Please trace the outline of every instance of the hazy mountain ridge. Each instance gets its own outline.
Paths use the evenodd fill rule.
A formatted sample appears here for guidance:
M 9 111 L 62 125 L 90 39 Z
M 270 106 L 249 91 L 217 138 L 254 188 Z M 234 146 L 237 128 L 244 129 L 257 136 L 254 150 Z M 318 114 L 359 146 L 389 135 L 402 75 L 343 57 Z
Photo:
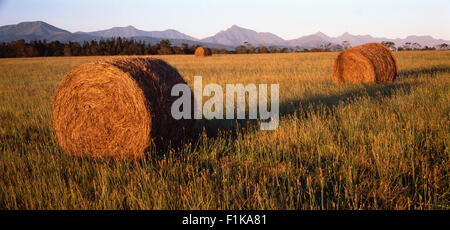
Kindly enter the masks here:
M 91 32 L 81 32 L 84 33 L 89 34 L 94 36 L 103 37 L 152 37 L 161 38 L 180 39 L 196 41 L 197 39 L 195 38 L 180 32 L 176 30 L 170 29 L 162 31 L 148 31 L 140 30 L 132 26 L 125 27 L 114 27 L 110 29 Z
M 287 45 L 286 41 L 274 34 L 266 32 L 262 32 L 258 33 L 258 32 L 252 30 L 239 27 L 236 25 L 234 25 L 228 29 L 224 31 L 220 31 L 220 32 L 213 36 L 202 39 L 200 41 L 215 43 L 227 45 L 232 46 L 236 46 L 241 45 L 245 42 L 255 45 L 279 45 L 283 46 Z
M 9 42 L 18 40 L 22 39 L 27 40 L 44 40 L 51 41 L 58 40 L 62 42 L 75 41 L 81 41 L 85 40 L 87 41 L 97 39 L 93 36 L 88 34 L 75 34 L 65 30 L 56 27 L 41 21 L 36 21 L 32 22 L 24 22 L 14 25 L 9 25 L 0 27 L 0 41 L 5 42 Z
M 325 34 L 320 32 L 313 34 L 300 37 L 296 39 L 285 40 L 274 34 L 270 33 L 261 33 L 234 25 L 226 30 L 220 32 L 213 36 L 199 40 L 201 41 L 205 41 L 233 46 L 243 45 L 245 41 L 248 42 L 255 46 L 264 45 L 272 45 L 290 47 L 294 47 L 298 46 L 304 48 L 311 48 L 330 43 L 335 44 L 340 44 L 344 41 L 348 41 L 353 46 L 364 44 L 363 43 L 389 41 L 394 42 L 396 46 L 400 46 L 407 42 L 415 43 L 416 42 L 424 46 L 433 46 L 444 43 L 450 44 L 450 42 L 442 39 L 436 39 L 430 36 L 409 36 L 403 39 L 397 38 L 395 39 L 375 37 L 368 35 L 353 35 L 347 32 L 337 37 L 330 37 Z
M 320 45 L 330 43 L 331 38 L 324 34 L 320 32 L 310 35 L 303 36 L 299 38 L 290 40 L 287 41 L 288 46 L 299 46 L 305 48 L 309 48 L 316 47 Z
M 403 39 L 399 38 L 392 39 L 383 37 L 373 37 L 369 35 L 352 35 L 348 33 L 344 33 L 343 35 L 331 39 L 330 42 L 340 44 L 344 41 L 347 41 L 354 46 L 370 42 L 377 42 L 382 43 L 380 42 L 387 41 L 394 42 L 397 47 L 402 45 L 408 42 L 413 43 L 418 43 L 423 46 L 428 46 L 430 47 L 444 43 L 448 43 L 450 42 L 442 39 L 436 39 L 430 36 L 409 36 Z
M 195 38 L 189 39 L 182 38 L 182 37 L 191 38 L 190 36 L 181 33 L 175 30 L 155 31 L 141 31 L 131 26 L 127 27 L 116 27 L 109 30 L 106 30 L 94 32 L 78 32 L 72 33 L 66 30 L 61 29 L 41 21 L 35 21 L 33 22 L 23 22 L 18 24 L 2 26 L 0 28 L 0 42 L 10 42 L 22 39 L 27 41 L 34 40 L 45 40 L 49 42 L 53 41 L 68 42 L 80 42 L 104 39 L 108 39 L 112 37 L 126 37 L 132 39 L 145 41 L 147 43 L 155 44 L 165 39 L 169 40 L 174 45 L 179 46 L 183 43 L 190 45 L 200 45 L 211 48 L 219 48 L 232 49 L 232 47 L 220 44 L 214 44 L 206 42 L 202 42 Z M 155 35 L 152 37 L 147 35 Z M 178 39 L 173 37 L 179 37 Z
M 436 39 L 430 36 L 409 36 L 403 39 L 399 38 L 394 39 L 379 37 L 375 37 L 368 35 L 354 35 L 345 33 L 337 37 L 330 37 L 325 34 L 320 32 L 313 34 L 300 37 L 296 39 L 286 40 L 272 33 L 266 32 L 259 32 L 234 25 L 227 29 L 207 38 L 199 39 L 193 37 L 175 30 L 170 29 L 162 31 L 148 31 L 140 30 L 132 26 L 122 27 L 114 27 L 110 29 L 90 32 L 79 32 L 73 33 L 56 27 L 41 21 L 36 21 L 32 22 L 24 22 L 14 25 L 0 26 L 0 42 L 9 42 L 21 39 L 30 40 L 42 40 L 53 41 L 57 40 L 61 42 L 75 41 L 79 42 L 103 39 L 107 39 L 113 37 L 123 37 L 132 38 L 136 40 L 142 40 L 154 44 L 164 39 L 168 39 L 172 44 L 180 46 L 182 42 L 191 45 L 199 44 L 212 48 L 219 48 L 232 49 L 247 42 L 255 46 L 263 45 L 268 46 L 292 47 L 311 48 L 330 43 L 335 44 L 340 44 L 344 41 L 348 41 L 353 46 L 371 42 L 376 42 L 389 41 L 394 42 L 397 47 L 402 45 L 407 42 L 416 42 L 423 46 L 433 46 L 444 43 L 450 44 L 450 40 Z

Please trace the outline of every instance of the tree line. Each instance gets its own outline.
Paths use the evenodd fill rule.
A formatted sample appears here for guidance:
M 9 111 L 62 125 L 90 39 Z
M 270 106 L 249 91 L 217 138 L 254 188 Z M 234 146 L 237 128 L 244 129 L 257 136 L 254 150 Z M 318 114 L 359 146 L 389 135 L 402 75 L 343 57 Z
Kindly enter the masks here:
M 62 43 L 58 41 L 48 42 L 44 40 L 26 42 L 24 39 L 8 43 L 0 43 L 0 58 L 21 57 L 38 57 L 61 56 L 100 56 L 123 55 L 150 55 L 189 54 L 193 54 L 199 45 L 190 45 L 183 43 L 179 46 L 172 45 L 169 40 L 163 40 L 153 45 L 144 41 L 118 37 L 109 39 L 86 41 L 81 44 L 77 42 Z M 243 45 L 238 46 L 233 50 L 221 49 L 215 48 L 211 49 L 213 54 L 234 54 L 257 53 L 277 53 L 300 52 L 324 52 L 341 51 L 352 47 L 348 41 L 345 41 L 340 44 L 322 44 L 314 48 L 309 49 L 305 49 L 298 46 L 294 48 L 292 47 L 265 46 L 261 45 L 256 47 L 246 41 Z M 393 50 L 434 50 L 436 47 L 423 47 L 417 43 L 407 43 L 397 48 L 393 42 L 381 42 L 385 45 Z M 438 45 L 436 49 L 446 50 L 450 47 L 446 43 Z
M 447 50 L 449 49 L 449 45 L 445 43 L 440 44 L 435 46 L 436 47 L 423 46 L 420 44 L 416 42 L 412 43 L 413 42 L 407 42 L 400 46 L 396 47 L 396 45 L 394 42 L 388 41 L 383 41 L 381 43 L 392 50 L 401 51 L 421 50 Z
M 48 42 L 44 40 L 26 42 L 25 40 L 19 40 L 8 43 L 0 43 L 0 57 L 37 57 L 60 56 L 99 56 L 122 55 L 154 55 L 159 54 L 163 55 L 168 54 L 193 54 L 198 45 L 189 46 L 188 44 L 181 44 L 181 46 L 172 46 L 169 40 L 162 40 L 156 44 L 152 45 L 143 41 L 118 37 L 104 40 L 93 40 L 89 42 L 86 41 L 81 44 L 77 42 L 62 43 L 57 41 Z

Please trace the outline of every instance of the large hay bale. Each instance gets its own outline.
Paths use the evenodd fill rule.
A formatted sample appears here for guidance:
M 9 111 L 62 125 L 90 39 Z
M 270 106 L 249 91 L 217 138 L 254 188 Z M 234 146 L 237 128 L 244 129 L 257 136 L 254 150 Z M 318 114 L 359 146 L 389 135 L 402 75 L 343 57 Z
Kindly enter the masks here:
M 212 54 L 211 50 L 208 48 L 202 47 L 198 47 L 195 51 L 195 56 L 200 57 L 211 56 Z
M 354 82 L 371 83 L 392 81 L 396 79 L 398 70 L 397 61 L 390 49 L 383 45 L 378 43 L 368 43 L 363 45 L 362 45 L 340 52 L 334 63 L 333 69 L 332 78 L 335 83 L 346 82 Z
M 53 97 L 53 108 L 54 124 L 57 140 L 67 154 L 79 156 L 87 155 L 99 157 L 130 158 L 139 158 L 143 156 L 147 148 L 153 144 L 159 146 L 170 142 L 177 143 L 192 131 L 195 124 L 195 120 L 175 120 L 171 115 L 171 104 L 178 98 L 170 96 L 172 86 L 179 83 L 186 83 L 175 68 L 161 60 L 150 58 L 128 57 L 101 60 L 82 65 L 68 73 L 60 84 Z

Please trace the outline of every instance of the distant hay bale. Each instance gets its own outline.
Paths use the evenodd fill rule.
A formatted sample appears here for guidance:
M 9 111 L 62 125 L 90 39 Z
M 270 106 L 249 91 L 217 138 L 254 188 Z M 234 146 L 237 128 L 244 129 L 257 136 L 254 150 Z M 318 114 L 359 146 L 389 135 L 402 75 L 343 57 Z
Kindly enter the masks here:
M 368 43 L 363 45 L 362 45 L 340 52 L 334 63 L 332 75 L 332 78 L 335 83 L 346 82 L 354 82 L 371 83 L 392 81 L 396 79 L 398 70 L 397 61 L 390 49 L 383 45 L 378 43 Z
M 195 51 L 195 56 L 200 57 L 211 56 L 212 54 L 211 50 L 208 48 L 202 47 L 198 47 Z
M 180 141 L 193 130 L 195 120 L 175 120 L 171 115 L 171 104 L 177 97 L 171 97 L 172 86 L 179 83 L 186 83 L 175 68 L 161 60 L 150 58 L 128 57 L 121 57 L 102 60 L 82 65 L 68 73 L 60 84 L 53 97 L 53 107 L 54 125 L 58 142 L 67 154 L 79 156 L 87 155 L 104 158 L 139 158 L 143 156 L 147 148 L 153 144 L 157 146 Z

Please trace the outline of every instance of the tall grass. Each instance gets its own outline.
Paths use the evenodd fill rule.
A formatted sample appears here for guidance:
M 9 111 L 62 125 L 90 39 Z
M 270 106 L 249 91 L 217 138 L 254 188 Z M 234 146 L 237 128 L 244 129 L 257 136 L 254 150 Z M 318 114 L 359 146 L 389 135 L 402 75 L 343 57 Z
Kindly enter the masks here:
M 191 86 L 195 75 L 203 76 L 204 84 L 217 83 L 223 86 L 228 83 L 280 83 L 280 103 L 281 119 L 279 128 L 274 131 L 260 131 L 257 122 L 236 120 L 202 120 L 198 127 L 199 140 L 187 143 L 179 149 L 170 149 L 162 153 L 153 148 L 148 157 L 138 162 L 98 160 L 68 157 L 57 145 L 52 124 L 51 97 L 59 82 L 71 68 L 98 58 L 92 57 L 0 59 L 0 209 L 449 209 L 450 103 L 450 52 L 422 51 L 418 52 L 397 52 L 401 76 L 396 82 L 376 85 L 352 84 L 334 85 L 331 81 L 331 69 L 336 53 L 269 54 L 265 55 L 217 55 L 206 58 L 195 58 L 191 56 L 158 56 L 177 68 Z

